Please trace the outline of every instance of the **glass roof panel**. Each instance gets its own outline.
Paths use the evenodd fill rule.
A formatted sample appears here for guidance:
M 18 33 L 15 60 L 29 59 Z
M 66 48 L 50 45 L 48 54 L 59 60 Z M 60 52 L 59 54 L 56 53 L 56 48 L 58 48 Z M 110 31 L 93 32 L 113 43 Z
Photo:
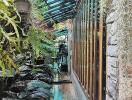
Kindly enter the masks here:
M 60 10 L 55 10 L 57 11 L 51 12 L 52 14 L 60 12 Z
M 47 4 L 48 3 L 55 1 L 56 0 L 47 0 Z
M 51 7 L 59 4 L 63 2 L 64 1 L 59 1 L 55 3 L 48 5 Z
M 67 28 L 65 28 L 54 32 L 53 34 L 57 36 L 61 36 L 69 34 L 68 33 L 68 32 Z
M 67 6 L 72 4 L 70 3 L 72 2 L 68 2 L 64 4 Z
M 76 5 L 76 0 L 45 0 L 48 6 L 48 11 L 46 12 L 44 12 L 44 20 L 46 21 L 51 19 L 55 21 L 57 20 L 61 21 L 62 19 L 66 20 L 68 16 L 68 18 L 73 18 L 74 14 L 75 16 L 76 11 L 74 9 Z

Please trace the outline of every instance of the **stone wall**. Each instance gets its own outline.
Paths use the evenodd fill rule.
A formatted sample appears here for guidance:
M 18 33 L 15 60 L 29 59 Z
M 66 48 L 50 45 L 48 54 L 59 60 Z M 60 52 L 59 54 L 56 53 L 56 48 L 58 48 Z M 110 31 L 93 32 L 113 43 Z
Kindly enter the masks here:
M 132 100 L 132 0 L 113 0 L 111 5 L 110 8 L 109 13 L 107 17 L 107 30 L 108 34 L 107 41 L 107 74 L 106 85 L 107 91 L 106 100 Z

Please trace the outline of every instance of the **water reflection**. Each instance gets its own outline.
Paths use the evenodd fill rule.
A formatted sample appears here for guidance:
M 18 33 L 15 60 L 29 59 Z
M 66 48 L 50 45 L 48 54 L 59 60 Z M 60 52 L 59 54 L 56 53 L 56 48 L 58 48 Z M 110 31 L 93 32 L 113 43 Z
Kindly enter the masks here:
M 54 85 L 53 88 L 54 99 L 52 100 L 63 100 L 63 93 L 61 89 L 60 90 L 60 85 Z M 59 79 L 57 74 L 55 80 L 56 81 L 60 80 Z
M 54 85 L 54 100 L 63 100 L 63 94 L 59 87 L 59 85 Z

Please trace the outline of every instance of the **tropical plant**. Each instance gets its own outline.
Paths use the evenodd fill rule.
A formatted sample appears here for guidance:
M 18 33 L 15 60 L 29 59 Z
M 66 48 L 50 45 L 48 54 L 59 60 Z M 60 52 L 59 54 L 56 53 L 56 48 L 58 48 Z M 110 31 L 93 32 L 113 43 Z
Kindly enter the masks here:
M 31 6 L 32 10 L 31 14 L 32 20 L 34 18 L 38 20 L 42 20 L 45 18 L 43 16 L 44 12 L 48 11 L 48 7 L 44 1 L 45 0 L 28 0 L 31 2 L 32 6 L 32 8 Z
M 55 50 L 53 38 L 49 38 L 48 36 L 50 33 L 43 32 L 41 29 L 38 29 L 33 26 L 30 30 L 28 34 L 29 41 L 32 45 L 34 50 L 35 56 L 38 57 L 41 55 L 48 56 L 54 54 Z
M 13 2 L 15 1 L 13 0 L 1 0 L 0 3 L 0 66 L 2 70 L 3 74 L 4 77 L 6 74 L 6 68 L 10 69 L 11 70 L 12 68 L 17 69 L 17 66 L 13 60 L 13 52 L 16 51 L 20 51 L 19 48 L 20 43 L 20 39 L 18 29 L 18 25 L 16 25 L 20 22 L 20 18 L 18 13 L 14 6 Z

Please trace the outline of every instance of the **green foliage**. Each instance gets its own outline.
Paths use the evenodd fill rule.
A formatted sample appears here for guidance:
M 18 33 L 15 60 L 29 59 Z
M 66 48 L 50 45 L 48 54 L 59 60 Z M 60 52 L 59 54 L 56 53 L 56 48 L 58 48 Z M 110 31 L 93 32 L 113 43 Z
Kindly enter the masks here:
M 1 54 L 0 63 L 0 67 L 1 67 L 3 72 L 3 76 L 7 75 L 6 74 L 6 66 L 7 66 L 11 73 L 12 75 L 12 68 L 17 69 L 18 72 L 17 66 L 14 62 L 12 58 L 11 58 L 9 53 L 4 50 L 1 49 L 0 54 Z
M 6 69 L 9 69 L 11 72 L 12 70 L 13 69 L 11 68 L 19 70 L 17 69 L 17 65 L 14 62 L 12 54 L 14 52 L 14 48 L 15 50 L 19 50 L 18 47 L 19 49 L 19 44 L 20 40 L 19 36 L 18 27 L 17 23 L 20 21 L 17 20 L 17 16 L 19 16 L 15 8 L 14 9 L 13 1 L 15 0 L 3 0 L 1 1 L 0 2 L 0 66 L 2 70 L 3 74 L 4 77 L 6 74 Z M 10 31 L 7 29 L 10 28 L 14 30 Z M 15 16 L 11 15 L 14 14 L 15 14 Z
M 32 45 L 34 50 L 34 52 L 37 58 L 38 57 L 41 55 L 47 56 L 50 55 L 54 54 L 55 50 L 54 43 L 53 39 L 48 37 L 48 36 L 50 33 L 43 32 L 43 31 L 34 27 L 32 27 L 29 32 L 28 35 L 29 41 Z
M 65 25 L 61 23 L 56 23 L 58 24 L 54 24 L 54 29 L 56 30 L 60 30 L 65 28 Z
M 41 55 L 50 56 L 48 55 L 53 55 L 55 51 L 53 38 L 48 36 L 50 35 L 49 34 L 51 33 L 46 34 L 48 33 L 44 32 L 40 29 L 35 28 L 35 26 L 33 26 L 30 30 L 28 34 L 29 41 L 32 45 L 34 50 L 35 56 L 37 57 Z M 29 0 L 32 6 L 31 8 L 32 8 L 31 14 L 32 20 L 43 21 L 44 19 L 44 17 L 43 16 L 46 11 L 48 11 L 48 7 L 44 0 Z
M 0 0 L 0 67 L 3 73 L 3 76 L 7 75 L 6 74 L 6 69 L 9 69 L 11 72 L 13 68 L 14 69 L 18 70 L 17 66 L 14 61 L 13 57 L 14 57 L 16 52 L 20 52 L 20 49 L 21 49 L 25 48 L 22 46 L 20 47 L 20 42 L 21 40 L 20 35 L 18 30 L 20 30 L 17 28 L 21 28 L 17 25 L 20 23 L 21 19 L 13 3 L 14 3 L 14 0 Z M 54 36 L 49 33 L 46 33 L 39 29 L 38 29 L 34 26 L 33 25 L 29 31 L 28 36 L 27 38 L 22 40 L 24 45 L 24 46 L 28 48 L 30 42 L 33 47 L 34 53 L 36 57 L 41 56 L 39 55 L 50 56 L 48 55 L 52 56 L 55 52 L 55 49 L 54 44 L 53 37 Z M 29 0 L 32 5 L 32 13 L 31 15 L 32 19 L 36 19 L 42 21 L 43 19 L 43 15 L 48 9 L 47 5 L 46 4 L 43 0 Z
M 45 0 L 28 0 L 30 1 L 32 5 L 32 9 L 31 16 L 32 18 L 36 18 L 38 20 L 43 20 L 43 16 L 44 12 L 48 11 L 48 7 L 44 1 Z

